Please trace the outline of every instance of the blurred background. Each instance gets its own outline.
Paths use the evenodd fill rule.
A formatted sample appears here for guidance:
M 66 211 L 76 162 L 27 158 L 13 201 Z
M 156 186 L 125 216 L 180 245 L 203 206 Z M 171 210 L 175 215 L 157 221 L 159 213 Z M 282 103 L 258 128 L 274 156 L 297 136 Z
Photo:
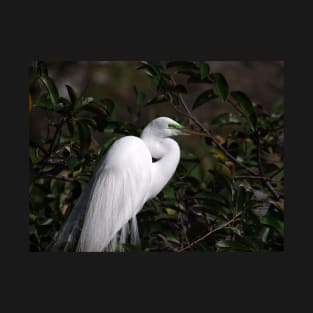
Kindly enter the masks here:
M 143 105 L 152 97 L 153 92 L 146 74 L 141 70 L 135 70 L 138 65 L 137 61 L 62 61 L 58 62 L 47 62 L 49 74 L 53 79 L 62 97 L 69 98 L 66 88 L 67 83 L 73 88 L 79 96 L 98 98 L 109 98 L 114 101 L 115 106 L 111 119 L 114 120 L 133 123 L 140 128 L 144 127 L 148 122 L 158 116 L 167 116 L 173 118 L 187 126 L 189 122 L 182 116 L 177 114 L 172 107 L 165 102 L 148 106 Z M 283 91 L 284 85 L 284 61 L 206 61 L 210 67 L 210 72 L 220 72 L 225 76 L 231 91 L 238 90 L 244 91 L 254 103 L 269 111 L 274 103 L 284 103 L 284 97 Z M 53 114 L 37 107 L 30 115 L 30 136 L 32 141 L 41 142 L 46 135 L 47 129 L 47 122 Z M 193 112 L 204 125 L 209 127 L 210 121 L 216 116 L 224 112 L 234 112 L 233 108 L 228 104 L 217 99 L 199 107 Z M 187 150 L 197 151 L 198 156 L 205 163 L 210 161 L 207 151 L 207 146 L 201 138 L 185 136 L 176 138 Z M 208 88 L 206 84 L 196 84 L 188 83 L 188 94 L 183 95 L 187 104 L 191 106 L 199 94 Z M 136 101 L 136 94 L 134 90 L 134 86 L 145 94 L 145 101 L 140 106 Z M 94 132 L 93 135 L 97 142 L 104 142 L 111 136 L 100 132 Z M 186 85 L 186 77 L 178 74 L 175 77 L 177 82 Z M 31 92 L 36 95 L 36 89 Z
M 139 118 L 135 115 L 140 109 L 136 103 L 135 86 L 147 95 L 147 99 L 151 93 L 151 88 L 144 72 L 136 70 L 138 61 L 86 61 L 72 62 L 61 61 L 59 62 L 47 62 L 49 74 L 54 80 L 61 96 L 67 98 L 66 84 L 72 86 L 78 95 L 89 96 L 96 98 L 110 98 L 116 103 L 113 118 L 117 120 L 137 122 L 139 126 L 143 126 L 155 117 L 164 115 L 175 118 L 177 114 L 172 108 L 164 103 L 157 104 L 143 109 Z M 284 99 L 283 91 L 284 85 L 283 77 L 284 65 L 283 61 L 206 61 L 210 66 L 211 72 L 222 72 L 232 90 L 244 90 L 253 102 L 269 110 L 274 102 L 283 103 Z M 230 106 L 214 99 L 210 104 L 202 106 L 195 110 L 195 115 L 205 124 L 224 110 L 233 110 Z M 31 138 L 35 139 L 44 135 L 45 118 L 43 110 L 38 109 L 31 113 Z M 184 100 L 191 105 L 198 94 L 208 87 L 204 84 L 193 84 Z M 183 83 L 184 78 L 177 76 L 177 83 Z M 178 119 L 183 120 L 182 115 Z

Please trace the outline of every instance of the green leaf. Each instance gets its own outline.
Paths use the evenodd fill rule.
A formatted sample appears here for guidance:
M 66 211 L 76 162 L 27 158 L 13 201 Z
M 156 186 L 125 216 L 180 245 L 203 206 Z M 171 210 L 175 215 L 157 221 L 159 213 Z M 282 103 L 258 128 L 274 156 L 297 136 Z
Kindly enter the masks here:
M 232 97 L 237 101 L 241 111 L 246 118 L 250 127 L 251 130 L 254 131 L 256 130 L 256 117 L 255 112 L 254 112 L 252 103 L 250 100 L 243 92 L 239 91 L 233 91 L 235 92 L 231 92 Z
M 222 113 L 216 117 L 211 121 L 211 125 L 215 127 L 227 124 L 240 124 L 241 122 L 238 116 L 231 115 L 233 114 L 231 113 Z
M 167 95 L 162 94 L 157 96 L 156 96 L 146 103 L 145 106 L 152 105 L 150 104 L 155 104 L 164 102 L 169 101 L 169 96 Z
M 228 91 L 229 89 L 228 84 L 225 78 L 222 74 L 218 73 L 215 73 L 210 75 L 213 80 L 214 84 L 215 90 L 219 97 L 222 101 L 225 101 L 228 95 Z
M 108 113 L 107 109 L 103 104 L 99 103 L 90 103 L 84 106 L 84 110 L 91 112 L 97 115 L 100 115 L 105 118 L 107 117 Z
M 230 229 L 232 232 L 238 236 L 242 236 L 242 232 L 236 227 L 228 226 L 227 229 Z
M 77 119 L 77 120 L 89 125 L 90 126 L 94 128 L 98 125 L 97 124 L 95 120 L 89 117 L 81 116 L 80 115 Z
M 261 233 L 261 238 L 262 242 L 266 243 L 267 242 L 270 231 L 270 228 L 268 227 L 264 227 Z
M 56 106 L 58 105 L 58 101 L 59 97 L 58 92 L 56 86 L 51 78 L 45 75 L 44 76 L 40 76 L 40 79 L 47 89 L 49 93 L 50 98 L 54 106 Z
M 31 213 L 29 215 L 29 219 L 32 223 L 33 222 L 37 219 L 37 216 Z
M 140 105 L 144 102 L 145 96 L 146 95 L 135 86 L 133 86 L 133 87 L 135 94 L 137 103 Z
M 165 208 L 166 213 L 169 215 L 174 215 L 178 212 L 177 211 L 171 208 Z
M 217 95 L 215 95 L 213 90 L 211 89 L 210 89 L 201 93 L 196 99 L 192 107 L 192 109 L 194 109 L 207 102 L 208 102 L 213 99 L 217 98 Z
M 138 67 L 135 69 L 139 70 L 142 69 L 148 76 L 152 77 L 156 76 L 160 76 L 160 73 L 158 68 L 150 63 L 145 61 L 142 61 Z
M 270 226 L 272 228 L 276 231 L 282 236 L 284 236 L 284 225 L 283 221 L 274 216 L 268 214 L 261 218 L 261 223 L 264 225 Z
M 38 163 L 43 159 L 44 155 L 41 150 L 37 147 L 34 147 L 30 146 L 29 149 L 29 155 L 31 160 L 33 164 L 37 164 Z
M 220 240 L 216 242 L 216 247 L 221 248 L 228 250 L 243 251 L 251 251 L 250 247 L 249 247 L 241 242 L 237 240 L 233 241 L 234 240 Z
M 39 223 L 39 225 L 44 226 L 51 224 L 53 221 L 53 220 L 54 219 L 50 218 L 41 223 Z
M 198 62 L 200 69 L 200 74 L 201 80 L 202 80 L 208 76 L 210 69 L 209 65 L 207 63 L 203 62 Z
M 161 79 L 159 76 L 153 76 L 151 79 L 151 85 L 154 92 L 158 91 Z
M 66 107 L 72 107 L 72 106 L 71 102 L 67 99 L 63 97 L 59 97 L 59 102 L 63 104 L 65 108 Z
M 72 87 L 68 85 L 65 85 L 70 98 L 72 104 L 75 105 L 78 99 L 78 97 L 76 93 Z
M 82 121 L 78 121 L 77 124 L 79 137 L 80 143 L 80 154 L 83 156 L 87 153 L 91 142 L 91 135 L 90 130 L 87 124 L 83 123 Z
M 272 104 L 272 111 L 271 109 L 272 113 L 271 116 L 274 118 L 280 118 L 283 114 L 283 107 L 281 103 L 277 101 Z
M 78 159 L 72 156 L 70 156 L 66 159 L 66 163 L 68 167 L 71 170 L 69 171 L 74 171 L 75 167 L 80 163 Z
M 115 105 L 113 101 L 114 100 L 112 100 L 108 98 L 102 98 L 104 99 L 100 99 L 100 103 L 104 105 L 106 112 L 107 110 L 108 115 L 111 115 L 113 113 Z
M 33 107 L 41 107 L 47 110 L 51 111 L 55 111 L 55 105 L 53 104 L 49 95 L 49 93 L 45 93 L 43 94 L 42 94 L 37 98 L 33 104 Z

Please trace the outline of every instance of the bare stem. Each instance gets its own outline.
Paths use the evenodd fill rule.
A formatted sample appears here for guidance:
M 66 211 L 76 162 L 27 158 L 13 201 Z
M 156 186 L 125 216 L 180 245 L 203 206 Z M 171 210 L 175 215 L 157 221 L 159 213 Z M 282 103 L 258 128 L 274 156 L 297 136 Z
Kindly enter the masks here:
M 222 229 L 229 225 L 238 220 L 238 218 L 241 214 L 241 211 L 240 213 L 236 214 L 232 219 L 225 223 L 212 230 L 196 240 L 192 242 L 186 246 L 177 251 L 180 252 L 182 252 L 186 250 L 191 248 L 191 247 L 207 238 L 209 236 L 217 231 Z
M 270 176 L 271 179 L 276 176 L 282 171 L 283 171 L 284 167 L 282 167 Z
M 244 176 L 234 176 L 235 179 L 249 179 L 264 180 L 269 180 L 271 179 L 263 176 L 246 176 L 242 175 Z
M 60 180 L 65 181 L 71 182 L 78 181 L 77 179 L 61 176 L 56 176 L 48 174 L 47 174 L 43 176 L 39 176 L 36 178 L 48 178 Z
M 56 129 L 51 143 L 49 151 L 49 154 L 50 156 L 52 152 L 55 145 L 56 144 L 58 143 L 61 135 L 62 129 L 63 126 L 65 122 L 65 118 L 62 118 L 58 125 L 57 124 Z
M 261 160 L 261 147 L 259 133 L 257 130 L 256 132 L 257 154 L 259 173 L 256 173 L 245 165 L 237 160 L 234 156 L 229 153 L 227 149 L 225 149 L 223 145 L 214 137 L 211 131 L 207 130 L 193 114 L 189 108 L 186 104 L 181 94 L 177 94 L 185 111 L 184 115 L 186 116 L 205 133 L 209 136 L 218 148 L 232 161 L 239 166 L 244 169 L 253 176 L 263 176 L 264 178 L 264 173 Z M 270 192 L 276 200 L 279 200 L 281 197 L 273 187 L 268 180 L 263 180 L 264 185 Z M 238 110 L 239 110 L 231 100 L 227 100 Z M 176 84 L 175 79 L 171 76 L 170 77 L 175 86 Z M 179 112 L 177 108 L 175 109 Z
M 200 122 L 192 113 L 186 104 L 181 94 L 178 94 L 179 98 L 183 106 L 186 113 L 182 114 L 186 116 L 191 120 L 192 120 L 194 124 L 198 126 L 201 130 L 209 136 L 215 144 L 228 158 L 239 166 L 243 168 L 252 175 L 255 177 L 256 173 L 242 163 L 240 162 L 226 150 L 220 142 L 214 137 L 212 133 L 203 126 Z M 172 81 L 176 86 L 176 81 L 171 76 Z M 174 107 L 177 111 L 181 113 L 178 109 Z

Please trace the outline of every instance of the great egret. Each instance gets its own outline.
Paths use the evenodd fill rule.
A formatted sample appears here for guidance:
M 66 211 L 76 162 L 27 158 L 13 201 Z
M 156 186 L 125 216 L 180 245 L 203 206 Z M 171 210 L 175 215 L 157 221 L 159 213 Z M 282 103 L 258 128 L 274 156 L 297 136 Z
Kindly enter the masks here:
M 52 251 L 60 249 L 66 251 L 73 249 L 75 238 L 82 228 L 76 251 L 89 252 L 116 251 L 123 251 L 123 246 L 130 232 L 131 243 L 136 245 L 139 241 L 139 237 L 136 216 L 148 200 L 154 198 L 165 186 L 174 174 L 180 159 L 180 149 L 178 143 L 169 137 L 186 134 L 203 135 L 205 134 L 185 129 L 182 125 L 167 117 L 160 117 L 151 121 L 142 131 L 141 137 L 127 136 L 119 139 L 113 144 L 99 164 L 89 185 L 83 193 L 60 231 L 56 240 L 50 247 Z M 153 158 L 158 160 L 153 162 Z

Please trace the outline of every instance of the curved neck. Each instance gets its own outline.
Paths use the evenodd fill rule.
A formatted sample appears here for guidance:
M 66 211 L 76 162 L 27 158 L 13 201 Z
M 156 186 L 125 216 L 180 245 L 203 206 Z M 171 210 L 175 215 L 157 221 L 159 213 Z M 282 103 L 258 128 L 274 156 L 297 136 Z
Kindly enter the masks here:
M 148 199 L 155 197 L 164 187 L 168 182 L 174 174 L 180 159 L 180 150 L 179 146 L 176 141 L 170 138 L 157 138 L 153 136 L 144 136 L 144 133 L 141 138 L 143 140 L 150 152 L 152 157 L 158 159 L 158 161 L 152 163 L 152 176 L 150 192 Z

